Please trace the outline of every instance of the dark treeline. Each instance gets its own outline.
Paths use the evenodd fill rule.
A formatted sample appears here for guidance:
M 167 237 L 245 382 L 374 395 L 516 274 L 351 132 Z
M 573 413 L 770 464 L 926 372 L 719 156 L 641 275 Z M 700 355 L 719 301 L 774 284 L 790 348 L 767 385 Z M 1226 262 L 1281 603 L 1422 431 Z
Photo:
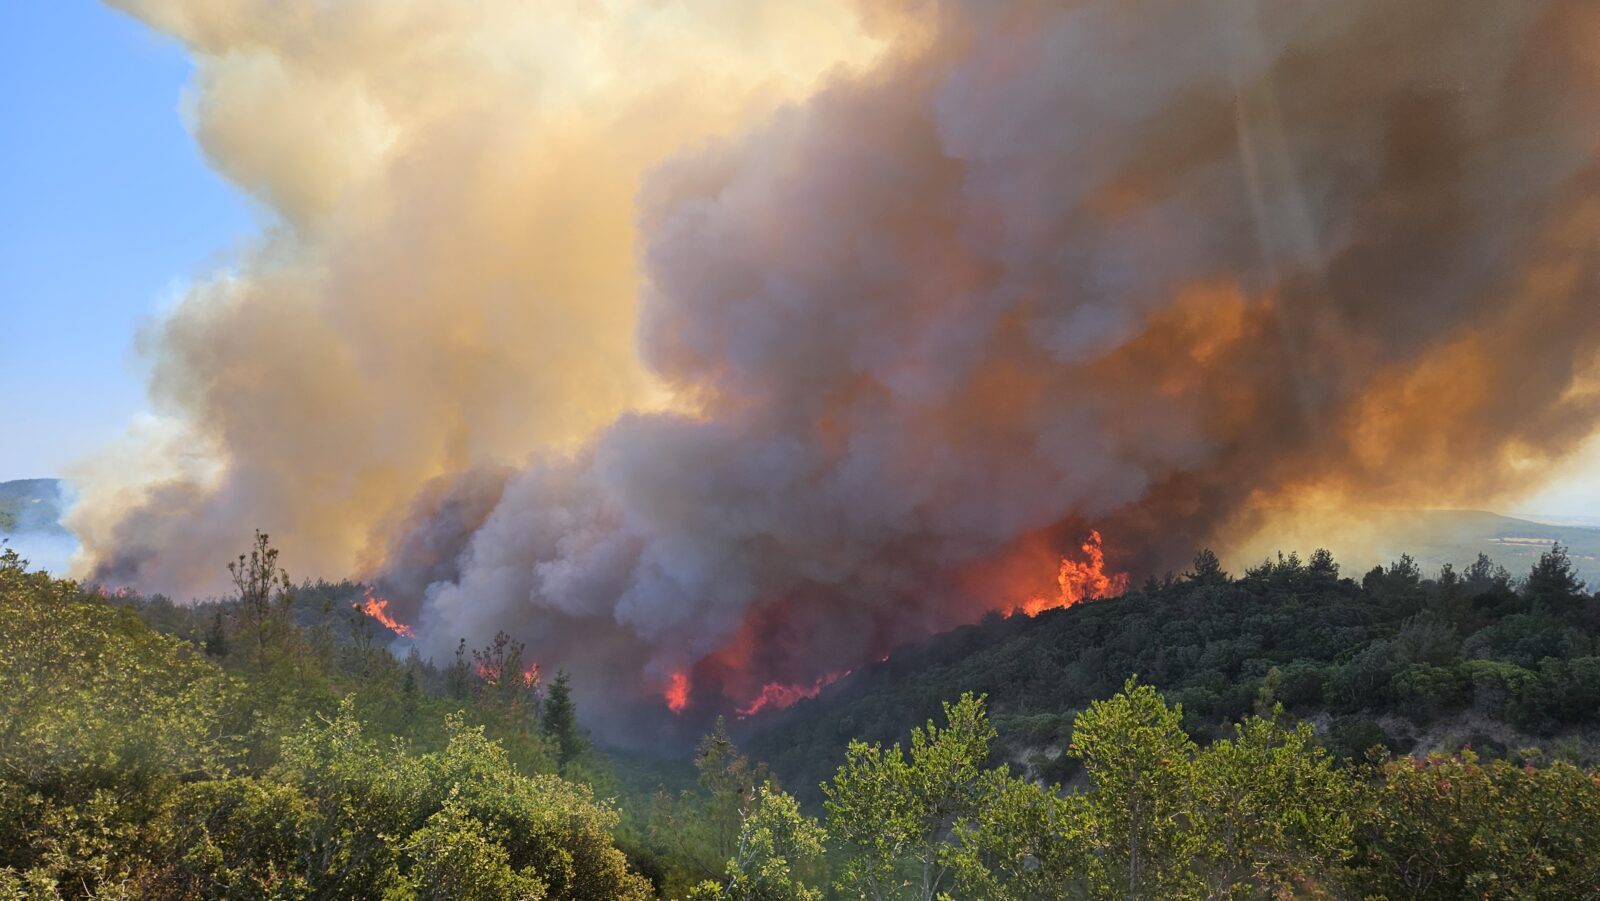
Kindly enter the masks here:
M 230 567 L 237 592 L 228 600 L 181 607 L 159 598 L 108 598 L 0 556 L 0 898 L 882 898 L 1587 897 L 1600 892 L 1600 788 L 1583 735 L 1600 708 L 1595 606 L 1556 547 L 1521 581 L 1485 562 L 1425 580 L 1407 560 L 1349 581 L 1326 555 L 1280 558 L 1232 580 L 1204 553 L 1192 572 L 1120 598 L 1030 618 L 992 619 L 910 649 L 772 720 L 739 749 L 722 722 L 697 745 L 692 770 L 607 756 L 583 734 L 565 675 L 540 673 L 508 635 L 438 665 L 391 654 L 383 628 L 355 609 L 361 585 L 293 583 L 264 536 Z M 1494 738 L 1545 738 L 1542 751 Z
M 1519 580 L 1483 556 L 1461 573 L 1450 567 L 1427 579 L 1408 557 L 1350 579 L 1327 552 L 1269 560 L 1234 579 L 1205 551 L 1188 574 L 1148 582 L 1124 597 L 1045 612 L 1036 618 L 996 616 L 896 651 L 887 662 L 863 669 L 811 700 L 755 726 L 747 744 L 808 801 L 817 796 L 803 790 L 831 774 L 834 760 L 851 737 L 890 742 L 939 712 L 941 702 L 966 691 L 987 692 L 1002 754 L 1040 778 L 1072 782 L 1081 764 L 1058 751 L 1069 742 L 1076 715 L 1135 674 L 1184 707 L 1183 727 L 1201 743 L 1232 733 L 1232 724 L 1281 702 L 1291 715 L 1315 723 L 1319 739 L 1338 757 L 1357 761 L 1375 744 L 1397 752 L 1453 751 L 1469 744 L 1483 758 L 1507 758 L 1529 744 L 1576 764 L 1600 763 L 1600 604 L 1578 579 L 1563 548 L 1555 545 Z

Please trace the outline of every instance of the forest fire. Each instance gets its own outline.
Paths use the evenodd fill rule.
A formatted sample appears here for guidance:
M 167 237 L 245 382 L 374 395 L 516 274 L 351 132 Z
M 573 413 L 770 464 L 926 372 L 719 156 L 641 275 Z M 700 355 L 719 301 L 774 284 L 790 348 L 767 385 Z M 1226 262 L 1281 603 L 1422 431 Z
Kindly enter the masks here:
M 1600 216 L 1594 3 L 1531 1 L 1455 17 L 1444 0 L 1352 0 L 1306 12 L 1218 13 L 1213 5 L 937 2 L 909 28 L 878 19 L 919 4 L 876 3 L 862 35 L 885 44 L 823 60 L 808 28 L 786 29 L 782 86 L 731 22 L 684 46 L 677 28 L 638 28 L 640 13 L 567 18 L 558 4 L 490 3 L 504 14 L 410 18 L 384 4 L 305 4 L 314 14 L 250 23 L 174 0 L 118 2 L 200 51 L 195 127 L 215 165 L 291 224 L 214 277 L 197 280 L 151 334 L 153 399 L 173 425 L 109 453 L 72 515 L 87 579 L 176 595 L 216 594 L 232 538 L 264 525 L 304 576 L 369 578 L 417 624 L 416 651 L 433 662 L 502 631 L 527 637 L 529 655 L 570 672 L 580 701 L 629 738 L 628 704 L 710 714 L 772 707 L 891 649 L 993 613 L 1032 615 L 1119 593 L 1128 577 L 1179 567 L 1201 546 L 1231 553 L 1250 534 L 1307 506 L 1339 516 L 1374 505 L 1475 507 L 1531 489 L 1600 428 L 1594 362 L 1600 355 L 1592 232 Z M 662 82 L 582 77 L 538 103 L 557 67 L 521 37 L 551 28 L 598 60 L 635 58 L 633 40 L 686 67 L 640 66 Z M 669 126 L 650 114 L 653 97 L 735 86 L 740 97 L 696 97 Z M 405 65 L 369 75 L 376 35 L 393 36 Z M 402 637 L 413 634 L 373 597 L 363 611 Z M 289 345 L 330 360 L 312 379 Z M 713 79 L 700 71 L 726 49 L 734 60 Z M 851 77 L 826 77 L 846 55 L 863 67 Z M 473 190 L 435 194 L 470 170 Z M 530 77 L 505 77 L 507 60 L 524 60 Z M 1109 561 L 1090 523 L 1112 532 Z
M 501 664 L 491 660 L 479 659 L 474 663 L 473 672 L 481 681 L 488 685 L 499 685 L 501 678 Z M 521 680 L 524 686 L 531 688 L 541 684 L 541 673 L 540 666 L 537 662 L 533 662 L 521 672 Z
M 695 661 L 691 667 L 675 670 L 659 693 L 673 714 L 686 712 L 694 685 L 700 687 L 700 709 L 724 711 L 741 720 L 791 707 L 847 677 L 869 661 L 887 663 L 891 654 L 879 649 L 894 639 L 874 635 L 841 659 L 824 660 L 807 652 L 819 631 L 829 628 L 828 621 L 819 617 L 818 608 L 772 603 L 750 614 L 722 646 Z M 1062 555 L 1062 536 L 1037 536 L 1001 570 L 975 570 L 966 584 L 968 606 L 954 605 L 947 613 L 946 625 L 969 621 L 982 611 L 996 609 L 1008 618 L 1020 612 L 1032 618 L 1042 612 L 1117 595 L 1128 589 L 1129 575 L 1108 565 L 1103 534 L 1094 528 L 1081 533 L 1078 554 Z M 1045 567 L 1054 568 L 1054 590 L 1043 590 Z
M 802 700 L 816 697 L 824 688 L 851 674 L 852 669 L 827 674 L 819 678 L 809 685 L 787 685 L 779 683 L 768 683 L 764 685 L 759 695 L 745 706 L 736 710 L 738 717 L 743 719 L 769 708 L 776 710 L 785 709 Z
M 1102 535 L 1096 530 L 1091 530 L 1081 549 L 1086 559 L 1079 562 L 1066 557 L 1061 559 L 1057 576 L 1059 591 L 1055 596 L 1035 595 L 1006 612 L 1008 617 L 1018 612 L 1033 617 L 1046 610 L 1069 607 L 1081 602 L 1113 596 L 1126 591 L 1128 584 L 1127 573 L 1106 573 Z
M 378 622 L 396 635 L 403 638 L 415 638 L 415 634 L 410 626 L 400 622 L 387 612 L 389 600 L 375 596 L 369 587 L 365 592 L 365 600 L 359 607 L 360 611 Z
M 686 708 L 689 698 L 690 686 L 686 675 L 682 672 L 674 672 L 671 676 L 670 681 L 663 694 L 668 708 L 675 714 L 680 713 Z

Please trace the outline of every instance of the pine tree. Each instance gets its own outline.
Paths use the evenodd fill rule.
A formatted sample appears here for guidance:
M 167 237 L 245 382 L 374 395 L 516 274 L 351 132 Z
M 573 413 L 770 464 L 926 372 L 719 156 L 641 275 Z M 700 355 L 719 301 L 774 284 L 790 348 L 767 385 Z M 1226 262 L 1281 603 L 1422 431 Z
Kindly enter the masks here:
M 1314 580 L 1324 582 L 1332 582 L 1338 580 L 1339 567 L 1331 552 L 1325 548 L 1318 548 L 1313 553 L 1307 566 L 1307 571 Z
M 470 679 L 471 667 L 466 658 L 466 641 L 463 637 L 459 642 L 454 655 L 454 659 L 447 669 L 445 675 L 446 688 L 450 697 L 459 700 L 464 700 L 468 698 L 471 686 Z
M 207 655 L 219 659 L 225 659 L 228 653 L 229 648 L 223 611 L 220 606 L 215 612 L 213 620 L 204 643 L 204 650 Z
M 254 646 L 257 665 L 260 670 L 266 670 L 269 650 L 286 630 L 293 601 L 293 587 L 286 572 L 277 565 L 279 551 L 270 545 L 268 535 L 257 530 L 249 555 L 240 554 L 236 562 L 229 562 L 228 567 L 238 594 L 237 616 L 240 622 L 240 631 L 249 638 Z
M 1199 584 L 1216 585 L 1223 584 L 1230 580 L 1228 574 L 1222 569 L 1219 559 L 1213 551 L 1208 548 L 1200 551 L 1196 554 L 1193 564 L 1193 571 L 1185 574 L 1185 579 Z
M 1566 549 L 1560 543 L 1554 543 L 1549 551 L 1541 555 L 1537 563 L 1532 567 L 1523 589 L 1528 598 L 1553 613 L 1564 614 L 1580 609 L 1585 599 L 1583 582 L 1578 576 Z
M 578 757 L 584 749 L 584 738 L 578 727 L 575 704 L 571 698 L 570 679 L 566 671 L 558 671 L 544 702 L 542 724 L 544 732 L 556 743 L 559 766 L 564 770 L 569 762 Z

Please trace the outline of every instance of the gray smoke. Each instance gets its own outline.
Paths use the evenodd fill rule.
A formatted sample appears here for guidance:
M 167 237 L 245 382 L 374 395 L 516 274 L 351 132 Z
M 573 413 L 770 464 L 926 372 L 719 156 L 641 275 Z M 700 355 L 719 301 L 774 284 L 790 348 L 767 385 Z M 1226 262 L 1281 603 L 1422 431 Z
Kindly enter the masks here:
M 654 171 L 640 199 L 647 278 L 639 335 L 644 363 L 695 409 L 686 413 L 623 415 L 577 456 L 540 458 L 512 478 L 480 527 L 461 543 L 456 571 L 412 598 L 435 651 L 504 627 L 527 639 L 545 668 L 568 667 L 610 708 L 660 692 L 675 671 L 691 675 L 692 707 L 726 710 L 773 682 L 802 684 L 881 654 L 899 641 L 1010 606 L 1054 577 L 1053 557 L 1100 524 L 1114 564 L 1141 572 L 1180 565 L 1202 541 L 1223 541 L 1284 503 L 1348 512 L 1373 504 L 1480 502 L 1521 486 L 1595 430 L 1600 304 L 1595 304 L 1600 8 L 1577 2 L 940 3 L 937 33 L 860 77 L 844 78 L 740 139 L 692 150 Z M 436 547 L 439 522 L 422 515 L 411 528 Z M 388 569 L 413 581 L 406 553 L 394 553 Z
M 1112 567 L 1137 574 L 1180 567 L 1200 543 L 1226 545 L 1290 508 L 1346 518 L 1374 506 L 1482 504 L 1528 486 L 1596 430 L 1600 407 L 1600 320 L 1594 235 L 1600 222 L 1600 6 L 1582 0 L 866 1 L 864 27 L 799 3 L 648 5 L 589 21 L 539 4 L 295 3 L 296 17 L 254 0 L 126 0 L 205 55 L 197 134 L 222 169 L 280 209 L 287 224 L 237 275 L 200 288 L 158 332 L 157 392 L 214 452 L 214 468 L 85 499 L 85 536 L 99 575 L 151 587 L 199 584 L 259 523 L 312 575 L 367 568 L 437 657 L 506 629 L 549 671 L 572 669 L 585 710 L 616 714 L 659 703 L 677 673 L 689 685 L 688 716 L 745 706 L 771 683 L 804 688 L 916 637 L 1053 590 L 1059 560 L 1098 527 Z M 553 33 L 589 49 L 519 64 L 522 43 Z M 584 75 L 570 92 L 540 90 L 557 66 L 564 59 Z M 765 91 L 746 77 L 772 54 L 788 61 Z

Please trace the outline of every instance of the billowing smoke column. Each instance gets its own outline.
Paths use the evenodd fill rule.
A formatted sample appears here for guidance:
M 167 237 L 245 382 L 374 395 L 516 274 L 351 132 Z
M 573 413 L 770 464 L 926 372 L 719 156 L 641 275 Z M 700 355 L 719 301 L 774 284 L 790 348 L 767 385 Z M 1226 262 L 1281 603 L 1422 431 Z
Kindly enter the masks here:
M 181 530 L 316 520 L 329 504 L 301 511 L 303 493 L 359 503 L 362 479 L 383 481 L 386 500 L 433 477 L 406 512 L 377 521 L 330 515 L 347 548 L 366 540 L 380 587 L 435 654 L 508 629 L 547 670 L 572 669 L 591 709 L 624 710 L 640 700 L 692 712 L 749 710 L 758 698 L 799 695 L 911 638 L 1049 593 L 1094 527 L 1116 571 L 1155 571 L 1180 564 L 1201 542 L 1225 542 L 1283 507 L 1478 503 L 1523 486 L 1594 431 L 1600 412 L 1600 54 L 1600 9 L 1586 2 L 983 2 L 870 6 L 873 34 L 897 36 L 871 66 L 838 72 L 804 101 L 782 106 L 741 136 L 693 142 L 650 171 L 639 191 L 637 357 L 671 403 L 643 409 L 619 389 L 589 417 L 556 415 L 599 371 L 634 370 L 605 321 L 540 312 L 544 244 L 514 226 L 539 216 L 541 190 L 576 191 L 553 176 L 509 195 L 477 186 L 469 234 L 525 278 L 452 280 L 394 252 L 411 246 L 316 239 L 320 291 L 373 291 L 370 303 L 263 316 L 280 327 L 264 336 L 227 331 L 226 353 L 183 311 L 169 326 L 164 379 L 191 387 L 178 405 L 226 455 L 214 481 L 117 510 L 96 549 L 107 572 L 156 581 L 190 559 Z M 294 338 L 293 384 L 270 387 L 276 413 L 267 451 L 242 443 L 201 383 L 237 405 L 269 389 L 271 343 Z M 406 182 L 403 166 L 376 196 L 432 199 L 428 229 L 453 233 L 462 187 Z M 503 315 L 518 336 L 462 376 L 433 369 L 463 335 L 495 335 Z M 323 354 L 340 367 L 383 361 L 382 375 L 332 399 L 314 370 Z M 551 441 L 623 406 L 627 411 L 582 441 Z M 278 507 L 242 505 L 273 485 L 295 487 Z M 206 315 L 247 316 L 258 307 L 248 294 Z M 419 223 L 365 207 L 350 212 L 409 230 Z M 448 262 L 469 248 L 442 238 L 426 253 Z M 515 154 L 496 153 L 497 172 L 520 172 Z M 255 291 L 271 271 L 219 289 Z
M 101 579 L 188 594 L 223 589 L 215 561 L 230 558 L 256 523 L 269 531 L 297 573 L 337 575 L 378 563 L 388 524 L 431 479 L 472 468 L 521 463 L 533 448 L 573 447 L 625 409 L 661 405 L 664 396 L 637 361 L 633 338 L 638 289 L 634 226 L 640 173 L 682 147 L 745 127 L 788 98 L 804 96 L 832 67 L 870 58 L 878 45 L 848 13 L 848 0 L 708 0 L 690 5 L 645 0 L 573 3 L 513 0 L 112 0 L 192 49 L 198 71 L 184 108 L 199 143 L 217 170 L 264 203 L 273 215 L 267 233 L 227 271 L 193 285 L 170 316 L 143 337 L 153 356 L 152 394 L 160 419 L 75 477 L 85 495 L 74 524 Z

